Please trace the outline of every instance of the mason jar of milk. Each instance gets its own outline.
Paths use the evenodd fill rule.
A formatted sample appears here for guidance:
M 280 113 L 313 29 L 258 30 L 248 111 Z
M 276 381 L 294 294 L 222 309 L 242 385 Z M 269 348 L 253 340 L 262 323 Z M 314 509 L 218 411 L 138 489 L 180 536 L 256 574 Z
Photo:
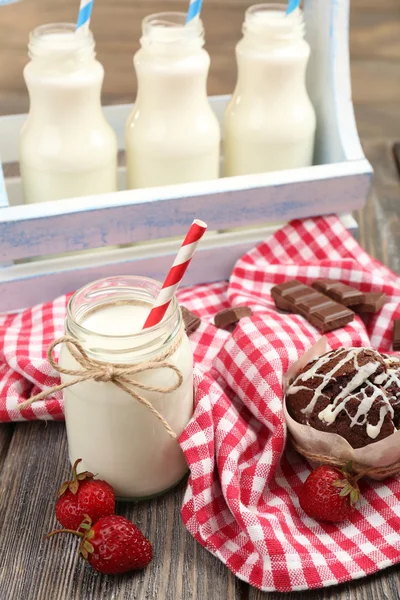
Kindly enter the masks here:
M 181 312 L 175 296 L 162 321 L 157 325 L 142 331 L 145 320 L 161 288 L 161 283 L 142 277 L 124 276 L 99 280 L 84 287 L 73 295 L 68 306 L 64 333 L 79 343 L 94 367 L 110 373 L 109 380 L 96 376 L 64 389 L 65 415 L 70 460 L 82 459 L 82 469 L 96 473 L 114 487 L 117 496 L 128 499 L 144 498 L 163 492 L 180 481 L 188 469 L 183 453 L 178 442 L 168 431 L 165 424 L 179 437 L 193 413 L 193 357 L 189 340 L 185 332 Z M 85 366 L 76 361 L 76 348 L 66 343 L 62 347 L 59 362 L 61 369 L 81 373 Z M 116 367 L 120 373 L 130 368 L 134 372 L 113 378 L 112 371 Z M 130 394 L 130 389 L 139 394 L 150 406 L 144 404 Z M 74 376 L 61 373 L 62 382 L 70 382 Z
M 39 27 L 30 34 L 29 47 L 30 61 L 24 69 L 24 77 L 29 91 L 30 103 L 29 116 L 22 129 L 20 139 L 20 165 L 25 202 L 33 203 L 112 192 L 117 190 L 117 144 L 116 135 L 104 117 L 100 98 L 104 72 L 102 65 L 95 58 L 95 43 L 91 31 L 75 32 L 76 26 L 72 24 L 52 24 Z
M 260 4 L 250 7 L 246 12 L 242 38 L 236 46 L 238 77 L 235 91 L 225 113 L 224 124 L 224 176 L 231 176 L 310 166 L 312 164 L 316 123 L 315 113 L 306 89 L 305 79 L 306 69 L 311 49 L 303 37 L 305 29 L 302 12 L 299 8 L 286 16 L 286 4 Z
M 193 20 L 185 25 L 185 13 L 172 12 L 151 15 L 144 19 L 142 26 L 141 49 L 134 55 L 134 66 L 137 74 L 138 90 L 136 101 L 126 127 L 126 151 L 128 188 L 139 188 L 215 179 L 219 177 L 220 137 L 219 123 L 208 102 L 206 85 L 210 62 L 209 54 L 204 50 L 204 32 L 201 20 Z

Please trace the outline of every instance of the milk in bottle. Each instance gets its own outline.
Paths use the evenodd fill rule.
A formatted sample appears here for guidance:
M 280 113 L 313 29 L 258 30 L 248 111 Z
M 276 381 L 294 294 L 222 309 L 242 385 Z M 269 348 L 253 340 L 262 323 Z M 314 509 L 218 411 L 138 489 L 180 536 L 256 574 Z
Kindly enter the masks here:
M 55 24 L 38 27 L 30 34 L 29 49 L 30 61 L 24 69 L 24 75 L 30 98 L 29 116 L 22 129 L 20 140 L 20 164 L 25 202 L 32 203 L 111 192 L 117 190 L 117 142 L 115 134 L 103 115 L 100 97 L 104 73 L 103 67 L 95 58 L 95 43 L 90 31 L 81 31 L 77 35 L 74 24 Z
M 219 176 L 220 131 L 218 122 L 208 102 L 206 88 L 207 77 L 210 63 L 209 54 L 203 49 L 204 33 L 201 21 L 195 19 L 185 26 L 185 13 L 162 13 L 148 16 L 143 22 L 143 34 L 141 40 L 141 49 L 133 56 L 138 83 L 137 99 L 126 126 L 126 139 L 128 188 L 139 188 L 214 179 Z
M 246 12 L 242 38 L 237 45 L 236 50 L 238 69 L 238 77 L 235 91 L 225 113 L 224 126 L 224 175 L 231 176 L 310 166 L 312 164 L 316 121 L 315 113 L 305 87 L 305 75 L 310 52 L 309 44 L 304 40 L 304 23 L 301 10 L 297 9 L 286 16 L 286 4 L 261 4 L 250 7 Z

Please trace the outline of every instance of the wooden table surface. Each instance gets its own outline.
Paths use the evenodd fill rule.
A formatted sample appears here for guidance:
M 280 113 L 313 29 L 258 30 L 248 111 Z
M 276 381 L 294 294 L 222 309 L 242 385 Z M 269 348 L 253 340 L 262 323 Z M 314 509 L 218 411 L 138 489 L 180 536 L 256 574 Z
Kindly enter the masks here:
M 114 578 L 98 575 L 77 558 L 75 541 L 61 536 L 51 542 L 43 542 L 43 535 L 55 526 L 53 500 L 58 486 L 69 474 L 65 431 L 63 423 L 33 423 L 0 426 L 0 600 L 189 600 L 284 600 L 295 599 L 376 600 L 400 598 L 400 568 L 395 567 L 359 581 L 320 591 L 291 594 L 264 594 L 240 582 L 217 560 L 192 539 L 181 523 L 179 515 L 184 486 L 159 499 L 139 504 L 120 504 L 117 510 L 138 524 L 153 542 L 155 558 L 151 567 L 141 573 Z M 400 137 L 400 0 L 352 0 L 351 31 L 352 79 L 357 121 L 365 152 L 375 168 L 375 177 L 368 205 L 358 215 L 360 243 L 374 256 L 400 273 L 400 180 L 391 155 L 392 143 Z M 131 56 L 137 47 L 141 19 L 147 14 L 166 9 L 163 0 L 96 0 L 93 23 L 99 58 L 106 68 L 104 103 L 117 103 L 134 100 L 135 87 Z M 26 60 L 26 43 L 29 31 L 41 23 L 74 20 L 79 2 L 63 0 L 26 0 L 18 4 L 0 7 L 0 114 L 26 112 L 28 101 L 21 73 Z M 243 0 L 206 0 L 204 6 L 207 46 L 212 58 L 209 92 L 215 94 L 231 92 L 235 81 L 234 44 L 239 39 L 243 11 L 251 2 Z M 185 10 L 186 3 L 169 0 L 168 10 Z

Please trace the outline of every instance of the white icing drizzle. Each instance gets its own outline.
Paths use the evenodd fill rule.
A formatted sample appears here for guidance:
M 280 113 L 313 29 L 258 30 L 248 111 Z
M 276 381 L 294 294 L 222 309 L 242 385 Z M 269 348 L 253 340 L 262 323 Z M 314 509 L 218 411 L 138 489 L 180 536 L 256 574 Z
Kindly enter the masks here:
M 348 362 L 353 361 L 353 367 L 355 371 L 355 375 L 350 380 L 337 397 L 338 401 L 348 395 L 363 383 L 378 369 L 381 364 L 379 361 L 372 361 L 362 366 L 359 365 L 357 359 L 359 354 L 366 349 L 363 348 L 341 348 L 317 359 L 313 366 L 308 369 L 305 373 L 300 375 L 295 381 L 295 383 L 308 381 L 311 378 L 317 377 L 321 379 L 321 383 L 313 392 L 313 396 L 310 402 L 302 411 L 305 415 L 309 415 L 313 410 L 318 399 L 323 393 L 324 388 L 330 383 L 336 373 Z M 323 374 L 318 372 L 324 364 L 331 362 L 334 357 L 340 359 L 334 367 L 327 373 Z M 291 385 L 287 391 L 287 396 L 296 393 L 302 390 L 310 391 L 310 387 L 302 385 Z
M 387 413 L 393 418 L 394 414 L 394 410 L 388 401 L 383 391 L 378 387 L 371 383 L 360 392 L 355 395 L 351 395 L 336 404 L 330 404 L 323 410 L 319 413 L 318 417 L 328 424 L 332 424 L 336 419 L 337 415 L 343 410 L 347 413 L 350 421 L 350 427 L 357 425 L 361 426 L 366 425 L 366 430 L 367 434 L 370 438 L 374 439 L 378 436 Z M 368 422 L 368 415 L 373 403 L 378 399 L 384 402 L 380 408 L 379 420 L 377 424 L 373 425 Z M 347 403 L 352 399 L 356 399 L 359 403 L 356 414 L 353 416 L 350 415 L 346 407 Z M 371 394 L 367 396 L 367 390 L 370 390 Z
M 382 365 L 382 361 L 371 359 L 366 365 L 359 365 L 358 358 L 360 353 L 365 351 L 365 348 L 340 348 L 321 357 L 304 373 L 299 376 L 287 391 L 288 395 L 297 393 L 302 390 L 313 391 L 313 395 L 310 402 L 302 411 L 307 417 L 311 414 L 320 396 L 328 397 L 323 393 L 324 388 L 331 383 L 335 375 L 345 364 L 352 362 L 354 374 L 329 405 L 318 414 L 319 418 L 328 424 L 334 423 L 339 413 L 343 410 L 347 413 L 350 421 L 350 427 L 357 425 L 366 425 L 366 432 L 371 439 L 375 439 L 379 434 L 387 413 L 394 417 L 393 404 L 400 403 L 400 372 L 393 369 L 376 376 L 374 383 L 370 383 L 356 394 L 351 393 L 364 384 Z M 374 403 L 378 398 L 381 402 L 378 424 L 373 425 L 368 422 L 369 411 Z M 399 393 L 390 400 L 384 390 L 389 387 L 393 382 L 399 387 Z M 346 406 L 351 399 L 356 399 L 359 403 L 356 414 L 351 417 Z M 338 362 L 331 369 L 328 373 L 318 373 L 321 367 L 335 358 L 339 358 Z M 306 385 L 300 385 L 315 377 L 321 379 L 321 383 L 313 390 Z
M 379 385 L 383 384 L 386 380 L 387 376 L 387 374 L 388 373 L 384 372 L 379 375 L 375 377 L 374 382 L 375 384 Z
M 386 379 L 382 387 L 385 390 L 387 390 L 394 384 L 398 391 L 394 396 L 392 396 L 395 400 L 400 398 L 400 370 L 389 369 L 386 374 Z M 377 377 L 374 383 L 381 383 L 377 381 Z
M 374 425 L 367 423 L 366 430 L 367 434 L 370 438 L 375 439 L 379 434 L 383 423 L 387 413 L 388 412 L 387 407 L 389 406 L 391 410 L 391 415 L 393 418 L 393 408 L 389 405 L 382 405 L 380 408 L 380 415 L 378 423 Z

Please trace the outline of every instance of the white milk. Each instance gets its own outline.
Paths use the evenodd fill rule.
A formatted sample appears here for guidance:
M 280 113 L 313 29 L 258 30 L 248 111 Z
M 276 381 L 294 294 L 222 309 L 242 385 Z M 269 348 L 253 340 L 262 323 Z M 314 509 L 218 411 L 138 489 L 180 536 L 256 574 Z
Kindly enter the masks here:
M 238 74 L 236 89 L 225 113 L 224 126 L 224 175 L 231 176 L 310 166 L 312 164 L 316 121 L 315 113 L 305 87 L 305 74 L 310 52 L 309 44 L 304 39 L 304 23 L 300 8 L 289 15 L 285 15 L 286 5 L 265 4 L 251 7 L 246 13 L 243 29 L 243 37 L 236 47 Z
M 117 190 L 117 142 L 115 134 L 103 115 L 100 98 L 104 74 L 103 66 L 95 59 L 94 42 L 91 32 L 75 35 L 75 26 L 71 24 L 56 24 L 39 27 L 31 33 L 29 47 L 30 61 L 23 71 L 30 98 L 30 109 L 28 119 L 23 126 L 20 139 L 20 163 L 25 202 L 32 203 L 111 192 Z
M 125 498 L 143 498 L 166 490 L 178 482 L 187 472 L 188 468 L 178 442 L 169 435 L 164 426 L 147 408 L 111 382 L 104 383 L 91 380 L 64 390 L 65 414 L 71 464 L 78 458 L 83 458 L 82 469 L 97 473 L 99 478 L 107 480 L 114 488 L 117 496 Z M 182 328 L 182 320 L 179 308 L 175 299 L 161 325 L 140 332 L 160 287 L 158 283 L 146 278 L 126 277 L 114 277 L 90 284 L 75 294 L 70 302 L 66 324 L 66 333 L 78 339 L 91 357 L 103 361 L 130 365 L 151 360 L 175 341 Z M 179 368 L 183 376 L 182 386 L 172 393 L 149 392 L 137 389 L 166 420 L 177 436 L 183 431 L 193 413 L 193 358 L 189 340 L 185 333 L 178 347 L 167 361 Z M 134 375 L 138 382 L 162 388 L 169 387 L 177 381 L 175 373 L 165 367 Z M 68 369 L 80 369 L 65 344 L 61 350 L 60 365 Z M 122 299 L 134 303 L 113 306 L 109 304 Z M 62 376 L 63 381 L 70 380 L 68 376 Z
M 143 22 L 143 35 L 141 39 L 141 49 L 133 56 L 138 83 L 138 92 L 135 104 L 126 126 L 126 153 L 128 188 L 139 188 L 214 179 L 219 177 L 220 133 L 219 124 L 208 102 L 206 84 L 210 61 L 208 53 L 202 48 L 205 40 L 201 20 L 195 20 L 184 27 L 185 17 L 184 13 L 163 13 L 147 17 Z

